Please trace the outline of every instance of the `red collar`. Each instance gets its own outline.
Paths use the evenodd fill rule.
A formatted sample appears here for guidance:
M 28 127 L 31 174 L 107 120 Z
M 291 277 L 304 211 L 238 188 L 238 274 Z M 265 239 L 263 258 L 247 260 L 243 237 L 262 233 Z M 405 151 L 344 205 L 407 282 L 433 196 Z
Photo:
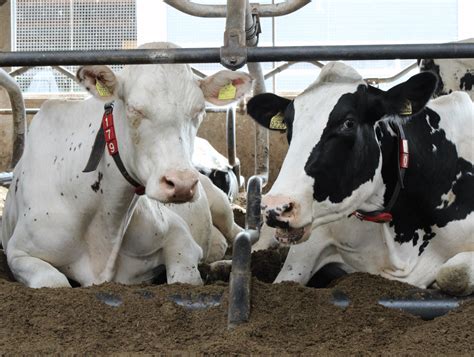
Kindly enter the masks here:
M 95 171 L 103 155 L 105 147 L 107 147 L 109 153 L 112 157 L 117 167 L 123 176 L 129 183 L 135 187 L 135 193 L 138 195 L 143 195 L 145 191 L 145 187 L 135 180 L 127 171 L 120 157 L 114 126 L 113 107 L 113 102 L 104 105 L 104 112 L 102 120 L 102 124 L 98 132 L 86 167 L 82 172 L 90 172 Z
M 402 126 L 397 120 L 392 127 L 397 134 L 399 145 L 399 153 L 397 162 L 398 178 L 397 183 L 393 192 L 390 200 L 386 207 L 380 210 L 369 212 L 357 210 L 351 214 L 363 221 L 366 221 L 378 223 L 384 223 L 392 221 L 392 215 L 390 212 L 398 198 L 400 192 L 404 187 L 403 181 L 406 169 L 408 168 L 409 162 L 409 152 L 408 141 L 406 137 Z

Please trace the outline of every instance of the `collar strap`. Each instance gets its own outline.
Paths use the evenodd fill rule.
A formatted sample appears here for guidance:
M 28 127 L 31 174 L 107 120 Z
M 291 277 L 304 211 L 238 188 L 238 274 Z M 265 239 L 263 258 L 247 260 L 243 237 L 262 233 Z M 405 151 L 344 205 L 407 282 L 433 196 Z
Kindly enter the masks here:
M 105 150 L 105 146 L 112 157 L 117 167 L 123 176 L 130 184 L 136 188 L 134 192 L 138 195 L 143 195 L 145 191 L 145 187 L 135 180 L 127 171 L 121 159 L 118 148 L 117 140 L 114 127 L 113 106 L 113 102 L 104 104 L 104 113 L 102 119 L 102 124 L 98 132 L 86 167 L 82 172 L 91 172 L 96 170 Z
M 406 138 L 402 125 L 396 120 L 391 126 L 397 134 L 399 150 L 399 154 L 397 157 L 397 165 L 398 177 L 397 182 L 391 197 L 386 207 L 380 210 L 369 212 L 357 210 L 351 214 L 363 221 L 368 221 L 378 223 L 384 223 L 392 221 L 392 215 L 390 212 L 397 200 L 400 192 L 404 187 L 404 183 L 403 183 L 405 172 L 409 164 L 409 152 L 408 141 Z

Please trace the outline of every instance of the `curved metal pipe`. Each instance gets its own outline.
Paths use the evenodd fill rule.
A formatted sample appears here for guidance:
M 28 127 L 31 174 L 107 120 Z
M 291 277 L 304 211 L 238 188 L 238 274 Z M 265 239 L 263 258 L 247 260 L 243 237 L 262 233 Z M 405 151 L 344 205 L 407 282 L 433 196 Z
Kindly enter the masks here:
M 381 78 L 365 78 L 365 81 L 371 84 L 389 83 L 394 81 L 398 79 L 417 67 L 417 63 L 415 62 L 405 68 L 398 73 L 393 76 L 389 77 Z
M 7 72 L 0 68 L 0 86 L 4 88 L 8 93 L 12 109 L 13 127 L 13 144 L 11 164 L 10 167 L 14 168 L 23 153 L 26 128 L 26 119 L 25 106 L 21 90 L 16 82 Z
M 226 17 L 226 5 L 210 5 L 200 4 L 187 0 L 164 0 L 165 3 L 174 8 L 186 14 L 198 17 L 213 18 Z M 257 14 L 261 17 L 276 17 L 289 14 L 301 8 L 311 2 L 311 0 L 287 0 L 283 2 L 275 4 L 250 4 L 253 13 Z

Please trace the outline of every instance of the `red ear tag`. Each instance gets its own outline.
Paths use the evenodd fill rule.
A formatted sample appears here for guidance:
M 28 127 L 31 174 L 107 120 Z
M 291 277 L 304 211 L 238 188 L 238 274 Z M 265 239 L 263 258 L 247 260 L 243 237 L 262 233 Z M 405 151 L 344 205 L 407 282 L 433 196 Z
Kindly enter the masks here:
M 240 85 L 244 83 L 244 80 L 239 78 L 238 79 L 232 80 L 232 84 L 235 85 Z

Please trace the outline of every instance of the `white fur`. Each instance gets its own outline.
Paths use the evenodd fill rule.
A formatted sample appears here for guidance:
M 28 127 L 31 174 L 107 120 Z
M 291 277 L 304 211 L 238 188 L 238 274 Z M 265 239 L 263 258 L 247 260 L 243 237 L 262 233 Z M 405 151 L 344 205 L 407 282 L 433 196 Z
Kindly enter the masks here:
M 31 124 L 23 156 L 14 172 L 14 179 L 5 204 L 2 229 L 2 241 L 11 270 L 19 281 L 31 287 L 48 287 L 69 286 L 66 276 L 86 286 L 107 281 L 118 281 L 122 283 L 136 283 L 150 279 L 154 268 L 161 264 L 167 265 L 169 282 L 202 283 L 196 266 L 201 259 L 217 259 L 238 229 L 233 222 L 231 209 L 226 197 L 201 177 L 193 202 L 169 207 L 152 199 L 161 200 L 163 196 L 158 182 L 167 169 L 193 170 L 191 159 L 195 134 L 204 114 L 205 100 L 214 101 L 216 81 L 220 83 L 241 78 L 239 93 L 249 91 L 251 84 L 251 78 L 244 73 L 223 71 L 202 81 L 195 79 L 188 65 L 147 65 L 126 67 L 116 76 L 105 66 L 89 66 L 79 71 L 78 78 L 97 96 L 94 86 L 96 75 L 100 75 L 111 93 L 107 100 L 115 99 L 114 116 L 116 134 L 121 157 L 130 175 L 146 186 L 146 196 L 137 200 L 133 188 L 122 176 L 111 157 L 105 152 L 96 172 L 82 174 L 103 115 L 103 99 L 94 97 L 81 102 L 59 101 L 47 101 Z M 90 188 L 98 179 L 98 171 L 103 174 L 99 191 L 95 192 Z M 158 43 L 145 46 L 149 48 L 174 47 L 169 44 Z

